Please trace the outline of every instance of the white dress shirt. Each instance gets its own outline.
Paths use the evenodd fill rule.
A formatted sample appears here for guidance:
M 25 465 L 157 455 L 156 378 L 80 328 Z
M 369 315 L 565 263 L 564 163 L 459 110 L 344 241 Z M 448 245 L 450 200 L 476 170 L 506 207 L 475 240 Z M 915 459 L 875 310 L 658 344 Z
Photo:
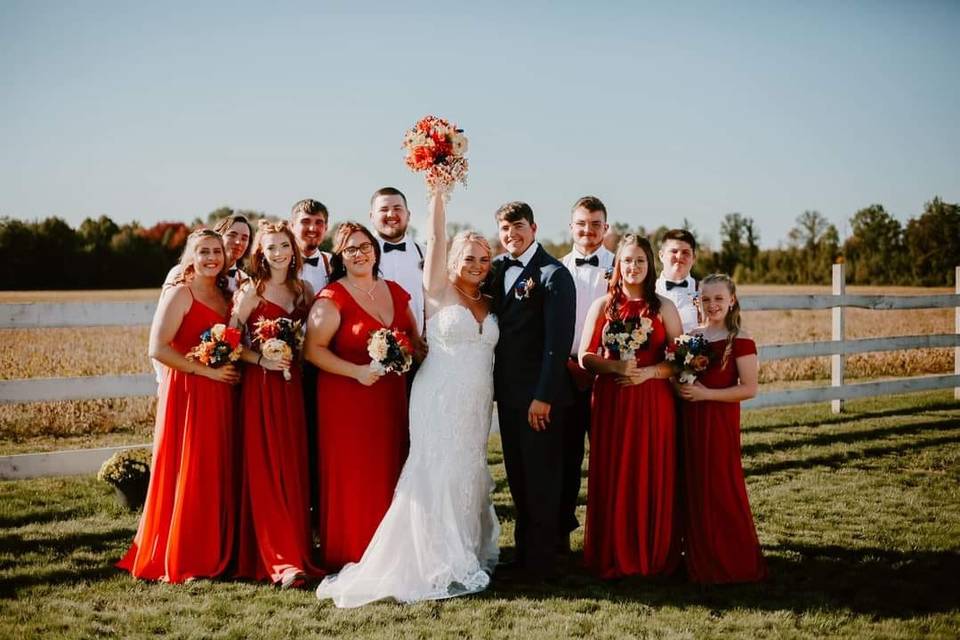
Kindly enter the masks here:
M 613 266 L 614 254 L 601 245 L 596 251 L 586 256 L 581 255 L 577 247 L 563 257 L 561 261 L 572 275 L 576 289 L 576 318 L 574 338 L 571 351 L 571 355 L 576 355 L 579 351 L 583 328 L 588 311 L 593 302 L 607 293 L 608 287 L 607 273 Z M 584 264 L 577 267 L 575 259 L 591 259 L 595 255 L 598 260 L 598 266 Z
M 321 291 L 329 282 L 327 268 L 328 263 L 330 256 L 318 250 L 311 256 L 303 255 L 304 259 L 318 257 L 318 264 L 315 266 L 304 262 L 301 273 L 301 278 L 310 284 L 313 289 L 315 295 Z
M 514 285 L 523 271 L 532 259 L 538 248 L 540 246 L 538 242 L 534 241 L 519 257 L 515 259 L 522 263 L 522 268 L 515 265 L 508 267 L 504 274 L 504 294 L 508 293 Z M 514 259 L 512 256 L 508 254 L 508 259 Z
M 678 281 L 678 283 L 686 282 L 687 287 L 674 287 L 668 291 L 666 287 L 666 280 L 661 274 L 656 281 L 656 292 L 672 301 L 676 307 L 680 316 L 684 333 L 688 333 L 699 325 L 699 312 L 696 302 L 699 297 L 698 282 L 690 275 L 683 280 Z
M 395 249 L 387 253 L 384 249 L 384 240 L 377 236 L 381 248 L 380 275 L 384 278 L 396 282 L 411 296 L 410 306 L 417 324 L 417 330 L 422 336 L 424 329 L 423 253 L 419 245 L 405 237 L 391 244 L 405 243 L 404 250 Z

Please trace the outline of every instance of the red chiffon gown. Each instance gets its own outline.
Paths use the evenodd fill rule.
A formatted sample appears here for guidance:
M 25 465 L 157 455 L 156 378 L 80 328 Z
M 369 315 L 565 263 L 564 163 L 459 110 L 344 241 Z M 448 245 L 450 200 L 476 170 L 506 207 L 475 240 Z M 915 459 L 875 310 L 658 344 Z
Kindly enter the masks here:
M 689 576 L 694 581 L 704 583 L 722 583 L 759 581 L 767 576 L 767 568 L 761 552 L 747 495 L 741 460 L 740 437 L 740 406 L 739 402 L 700 401 L 683 403 L 681 411 L 685 485 L 685 562 Z M 711 361 L 707 370 L 699 376 L 699 381 L 708 388 L 725 388 L 737 384 L 736 358 L 757 353 L 754 341 L 744 338 L 735 338 L 730 358 L 725 367 L 721 367 L 726 340 L 711 342 Z
M 309 520 L 309 481 L 307 459 L 307 444 L 300 365 L 295 363 L 290 370 L 291 380 L 285 380 L 281 371 L 270 371 L 258 365 L 247 364 L 244 368 L 242 390 L 242 478 L 236 576 L 260 581 L 281 582 L 288 573 L 319 575 L 311 561 L 312 544 Z M 270 301 L 262 300 L 246 321 L 250 328 L 263 319 L 288 318 L 301 321 L 305 320 L 307 309 L 302 306 L 290 312 Z
M 322 568 L 336 572 L 346 563 L 359 561 L 390 504 L 397 481 L 408 451 L 408 429 L 406 376 L 392 373 L 383 376 L 371 386 L 365 386 L 354 379 L 320 370 L 317 383 L 318 411 L 318 514 L 317 531 Z M 360 307 L 341 283 L 334 282 L 318 294 L 318 298 L 331 300 L 339 309 L 340 325 L 329 347 L 339 357 L 357 364 L 370 363 L 367 346 L 370 334 L 385 326 Z M 393 301 L 394 319 L 389 328 L 401 330 L 411 335 L 413 331 L 407 312 L 409 296 L 397 283 L 386 281 Z
M 144 509 L 131 548 L 116 565 L 138 578 L 178 583 L 190 578 L 207 578 L 221 575 L 226 570 L 233 550 L 238 493 L 235 457 L 236 427 L 234 422 L 236 394 L 231 385 L 163 366 L 156 417 L 151 475 Z M 170 345 L 183 355 L 200 342 L 200 335 L 214 324 L 227 322 L 227 318 L 195 299 Z
M 587 568 L 602 578 L 671 573 L 679 564 L 678 514 L 676 503 L 677 461 L 676 424 L 674 396 L 667 379 L 651 379 L 639 385 L 621 387 L 613 374 L 598 375 L 594 385 L 590 437 L 589 476 L 584 551 L 584 561 Z M 636 352 L 638 366 L 648 366 L 664 361 L 666 334 L 661 318 L 653 316 L 653 329 L 645 348 Z M 602 315 L 598 318 L 589 347 L 589 353 L 602 353 L 602 334 L 607 319 Z M 627 301 L 621 309 L 621 317 L 636 317 L 647 310 L 645 301 Z

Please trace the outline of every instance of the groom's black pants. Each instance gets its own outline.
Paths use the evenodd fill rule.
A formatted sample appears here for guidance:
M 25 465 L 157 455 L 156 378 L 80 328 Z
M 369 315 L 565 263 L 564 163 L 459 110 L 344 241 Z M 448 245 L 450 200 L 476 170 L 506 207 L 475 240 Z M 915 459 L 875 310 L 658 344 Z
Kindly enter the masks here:
M 498 416 L 508 483 L 517 512 L 515 526 L 516 561 L 522 567 L 532 572 L 548 575 L 554 573 L 562 487 L 564 423 L 569 414 L 568 407 L 553 407 L 550 414 L 550 424 L 545 431 L 535 431 L 530 427 L 527 417 L 529 407 L 509 407 L 498 404 Z

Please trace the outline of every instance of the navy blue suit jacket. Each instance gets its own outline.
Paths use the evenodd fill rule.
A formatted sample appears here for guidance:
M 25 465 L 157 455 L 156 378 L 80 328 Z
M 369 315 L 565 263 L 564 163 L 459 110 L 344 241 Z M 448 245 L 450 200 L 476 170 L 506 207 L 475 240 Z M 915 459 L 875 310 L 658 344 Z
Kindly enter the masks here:
M 501 335 L 495 351 L 494 383 L 497 402 L 505 406 L 525 409 L 534 399 L 560 406 L 573 403 L 573 389 L 566 365 L 574 336 L 576 308 L 576 290 L 570 272 L 540 246 L 508 293 L 503 292 L 505 253 L 495 259 L 490 284 Z M 533 283 L 523 295 L 518 295 L 518 284 Z

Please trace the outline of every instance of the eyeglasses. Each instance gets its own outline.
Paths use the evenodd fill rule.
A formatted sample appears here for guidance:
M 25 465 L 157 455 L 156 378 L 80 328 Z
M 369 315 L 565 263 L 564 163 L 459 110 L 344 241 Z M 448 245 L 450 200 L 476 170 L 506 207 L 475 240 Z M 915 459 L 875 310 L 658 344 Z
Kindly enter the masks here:
M 368 255 L 374 250 L 373 244 L 369 242 L 366 242 L 358 246 L 347 246 L 342 250 L 343 255 L 349 258 L 354 258 L 359 254 Z

